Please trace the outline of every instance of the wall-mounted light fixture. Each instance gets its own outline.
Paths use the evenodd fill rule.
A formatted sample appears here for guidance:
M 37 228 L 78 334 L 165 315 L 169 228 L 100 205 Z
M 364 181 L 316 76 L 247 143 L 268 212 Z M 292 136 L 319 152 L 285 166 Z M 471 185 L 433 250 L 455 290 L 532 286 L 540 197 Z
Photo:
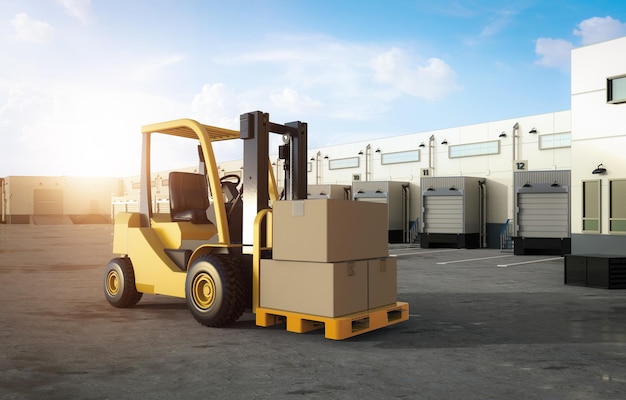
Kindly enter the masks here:
M 381 153 L 381 149 L 379 148 L 377 148 L 375 152 L 377 153 Z
M 551 187 L 559 187 L 559 185 L 557 181 L 555 180 L 551 185 Z
M 499 138 L 503 138 L 507 136 L 505 132 L 503 131 L 499 134 Z
M 311 156 L 310 161 L 315 161 L 315 159 L 316 158 L 312 157 Z
M 424 148 L 425 147 L 425 143 L 423 142 L 421 142 L 419 146 L 419 148 Z
M 325 154 L 324 159 L 329 159 L 329 157 L 330 156 L 326 155 Z
M 537 130 L 534 126 L 529 132 L 529 134 L 537 134 L 538 131 Z
M 448 189 L 451 191 L 456 191 L 457 190 L 455 186 L 452 186 Z
M 607 170 L 606 169 L 603 165 L 604 164 L 599 164 L 596 169 L 595 168 L 592 172 L 592 174 L 602 174 L 606 173 Z
M 527 181 L 523 186 L 524 187 L 528 188 L 526 187 L 530 187 L 533 185 L 529 184 L 531 183 Z
M 428 191 L 435 191 L 434 187 L 430 186 L 427 190 Z
M 448 143 L 447 139 L 445 139 L 440 143 L 443 145 L 447 145 Z
M 363 155 L 364 153 L 361 149 L 358 153 L 358 155 Z

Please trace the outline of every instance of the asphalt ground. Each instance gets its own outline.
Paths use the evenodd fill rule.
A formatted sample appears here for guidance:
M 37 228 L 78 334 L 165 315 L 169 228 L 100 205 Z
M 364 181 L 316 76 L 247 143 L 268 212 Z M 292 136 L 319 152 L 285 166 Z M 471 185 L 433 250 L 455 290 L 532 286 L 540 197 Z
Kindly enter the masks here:
M 393 245 L 389 252 L 398 255 L 398 299 L 410 303 L 410 320 L 339 342 L 325 339 L 322 331 L 298 334 L 285 331 L 284 326 L 256 327 L 253 314 L 246 314 L 230 328 L 207 328 L 194 321 L 183 300 L 147 294 L 133 309 L 115 309 L 105 301 L 102 291 L 103 270 L 111 255 L 112 225 L 68 225 L 60 226 L 0 225 L 0 399 L 295 399 L 626 399 L 626 292 L 563 285 L 563 258 L 551 256 L 516 256 L 496 250 L 425 249 Z

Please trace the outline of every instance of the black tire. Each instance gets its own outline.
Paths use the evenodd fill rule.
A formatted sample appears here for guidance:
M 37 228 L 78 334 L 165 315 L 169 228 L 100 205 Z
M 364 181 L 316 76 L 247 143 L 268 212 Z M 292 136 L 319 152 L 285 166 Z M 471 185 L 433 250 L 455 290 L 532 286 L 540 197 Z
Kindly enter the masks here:
M 138 303 L 143 294 L 136 290 L 134 272 L 132 264 L 129 258 L 115 258 L 110 261 L 106 267 L 104 275 L 104 283 L 103 287 L 105 296 L 109 303 L 113 306 L 119 308 L 125 308 L 132 307 Z
M 187 273 L 185 287 L 186 302 L 191 313 L 198 322 L 208 327 L 222 327 L 233 323 L 243 314 L 244 306 L 243 277 L 241 267 L 236 259 L 228 255 L 209 255 L 201 256 L 193 262 Z

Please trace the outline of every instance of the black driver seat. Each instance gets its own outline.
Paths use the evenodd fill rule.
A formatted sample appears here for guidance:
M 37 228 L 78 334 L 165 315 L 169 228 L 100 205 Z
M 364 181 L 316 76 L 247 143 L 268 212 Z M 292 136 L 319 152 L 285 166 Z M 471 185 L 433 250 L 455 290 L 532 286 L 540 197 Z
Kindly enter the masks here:
M 207 217 L 207 209 L 209 208 L 208 189 L 207 182 L 204 176 L 200 174 L 175 171 L 169 174 L 170 211 L 172 221 L 189 221 L 195 224 L 205 224 L 210 223 Z

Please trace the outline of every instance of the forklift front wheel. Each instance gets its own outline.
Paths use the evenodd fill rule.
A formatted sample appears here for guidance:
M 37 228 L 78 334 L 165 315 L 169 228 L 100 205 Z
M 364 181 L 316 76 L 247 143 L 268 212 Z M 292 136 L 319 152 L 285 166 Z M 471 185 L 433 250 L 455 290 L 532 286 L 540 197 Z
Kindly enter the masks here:
M 202 255 L 192 264 L 187 273 L 185 288 L 185 294 L 188 307 L 196 320 L 205 326 L 217 327 L 231 324 L 240 316 L 243 302 L 243 286 L 240 266 L 229 255 Z
M 134 272 L 132 264 L 128 258 L 114 258 L 108 264 L 105 270 L 104 277 L 104 294 L 109 303 L 115 307 L 122 308 L 132 307 L 141 299 L 142 293 L 136 291 Z

